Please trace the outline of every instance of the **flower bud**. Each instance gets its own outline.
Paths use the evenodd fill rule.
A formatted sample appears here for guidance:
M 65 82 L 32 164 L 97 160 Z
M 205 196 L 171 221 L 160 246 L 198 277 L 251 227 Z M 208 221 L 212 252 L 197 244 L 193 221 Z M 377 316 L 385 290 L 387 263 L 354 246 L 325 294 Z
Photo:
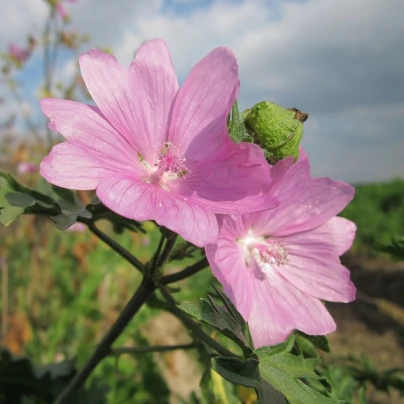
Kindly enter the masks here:
M 303 133 L 303 122 L 308 119 L 308 114 L 302 113 L 295 108 L 289 109 L 285 109 L 274 103 L 264 101 L 259 103 L 244 113 L 246 126 L 248 131 L 253 137 L 255 142 L 264 149 L 267 159 L 273 164 L 282 159 L 289 156 L 293 156 L 296 161 L 299 156 L 299 146 Z

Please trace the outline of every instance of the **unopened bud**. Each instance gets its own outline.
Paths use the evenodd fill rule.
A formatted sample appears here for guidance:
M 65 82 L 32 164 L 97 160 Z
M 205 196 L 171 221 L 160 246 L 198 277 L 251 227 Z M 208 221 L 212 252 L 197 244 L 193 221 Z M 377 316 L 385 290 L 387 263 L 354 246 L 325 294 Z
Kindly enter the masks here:
M 308 114 L 302 113 L 295 108 L 289 109 L 285 109 L 274 103 L 264 101 L 259 103 L 244 113 L 247 129 L 254 139 L 254 142 L 261 146 L 264 150 L 267 158 L 273 164 L 282 159 L 289 156 L 293 156 L 296 161 L 299 156 L 299 147 L 303 134 L 303 122 L 308 119 Z

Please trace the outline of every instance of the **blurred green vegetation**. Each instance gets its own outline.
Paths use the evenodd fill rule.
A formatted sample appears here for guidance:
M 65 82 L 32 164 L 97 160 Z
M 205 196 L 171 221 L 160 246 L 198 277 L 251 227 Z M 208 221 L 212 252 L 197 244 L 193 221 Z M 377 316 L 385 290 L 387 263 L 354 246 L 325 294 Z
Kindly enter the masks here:
M 396 179 L 390 182 L 359 185 L 355 187 L 356 190 L 354 199 L 345 209 L 340 215 L 355 222 L 358 228 L 353 248 L 352 247 L 351 253 L 365 253 L 371 255 L 380 255 L 382 253 L 373 249 L 376 244 L 389 244 L 394 236 L 404 236 L 404 179 Z
M 137 288 L 140 278 L 138 272 L 89 231 L 59 231 L 51 220 L 39 217 L 23 216 L 7 227 L 0 226 L 1 288 L 0 300 L 1 320 L 0 346 L 6 347 L 13 355 L 26 356 L 35 364 L 44 364 L 73 359 L 79 368 L 89 356 Z M 108 402 L 112 404 L 137 403 L 169 403 L 169 390 L 152 353 L 137 356 L 123 355 L 118 358 L 110 357 L 104 360 L 96 370 L 89 383 L 97 379 L 109 386 Z M 121 234 L 115 234 L 110 223 L 99 221 L 100 228 L 120 243 L 144 263 L 152 256 L 161 235 L 153 222 L 144 223 L 147 234 L 125 232 Z M 142 346 L 157 343 L 154 339 L 150 342 L 150 335 L 154 331 L 149 322 L 160 312 L 145 306 L 141 310 L 114 346 L 116 347 Z M 178 300 L 195 300 L 206 293 L 210 287 L 212 279 L 211 271 L 205 270 L 194 276 L 190 282 L 183 281 L 175 285 Z M 16 175 L 22 183 L 32 186 L 39 180 L 39 173 Z M 187 258 L 179 262 L 169 264 L 168 271 L 180 270 L 195 260 Z M 157 354 L 168 363 L 173 353 Z M 81 193 L 80 197 L 85 200 L 91 199 L 90 193 Z M 16 163 L 8 165 L 8 171 L 15 173 Z M 197 354 L 190 352 L 191 358 Z
M 1 321 L 0 346 L 5 346 L 13 355 L 29 357 L 32 362 L 39 365 L 69 360 L 74 360 L 78 368 L 86 361 L 95 346 L 112 324 L 135 290 L 140 280 L 138 272 L 88 231 L 59 231 L 50 220 L 39 217 L 23 216 L 8 227 L 0 226 L 1 292 L 0 299 Z M 167 382 L 172 384 L 176 376 L 173 353 L 155 354 L 148 353 L 135 356 L 125 355 L 105 359 L 97 368 L 87 385 L 101 384 L 100 391 L 106 386 L 109 391 L 107 402 L 111 404 L 138 403 L 168 403 L 172 386 L 168 389 Z M 404 235 L 404 180 L 395 180 L 389 183 L 358 185 L 353 202 L 342 212 L 342 216 L 354 221 L 359 227 L 353 249 L 353 253 L 382 254 L 371 250 L 375 243 L 391 240 L 391 234 Z M 157 331 L 151 324 L 160 312 L 146 306 L 139 313 L 116 343 L 114 347 L 128 347 L 165 344 L 164 335 L 156 337 Z M 160 238 L 159 231 L 151 221 L 144 224 L 147 234 L 126 232 L 122 234 L 115 234 L 110 224 L 100 221 L 100 228 L 120 243 L 144 263 L 150 258 Z M 190 279 L 174 285 L 178 301 L 196 301 L 211 290 L 211 284 L 214 280 L 209 270 L 205 270 Z M 222 379 L 217 379 L 220 389 L 230 389 L 235 395 L 234 402 L 254 403 L 255 394 L 249 389 L 242 391 Z M 18 162 L 27 160 L 28 150 L 36 157 L 31 146 L 22 147 L 9 152 L 9 163 L 4 168 L 15 175 Z M 17 179 L 30 186 L 35 186 L 40 177 L 38 173 L 17 174 Z M 187 367 L 192 360 L 194 372 L 202 374 L 202 367 L 198 363 L 198 350 L 189 351 Z M 194 260 L 185 259 L 170 263 L 168 271 L 178 271 Z M 81 192 L 78 196 L 86 203 L 92 198 L 91 193 Z M 178 329 L 186 338 L 187 332 L 180 324 Z M 8 403 L 3 401 L 0 393 L 0 403 Z M 36 153 L 44 155 L 42 149 Z M 97 403 L 106 402 L 101 399 Z

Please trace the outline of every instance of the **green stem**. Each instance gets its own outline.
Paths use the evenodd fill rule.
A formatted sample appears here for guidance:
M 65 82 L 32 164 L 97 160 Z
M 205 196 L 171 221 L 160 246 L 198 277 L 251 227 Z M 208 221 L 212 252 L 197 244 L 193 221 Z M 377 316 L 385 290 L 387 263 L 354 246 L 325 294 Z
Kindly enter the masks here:
M 200 345 L 196 343 L 189 343 L 187 344 L 173 345 L 153 346 L 131 347 L 115 348 L 110 350 L 109 355 L 112 356 L 119 356 L 123 354 L 137 354 L 146 353 L 163 352 L 167 352 L 175 350 L 179 350 L 181 349 L 185 350 L 197 348 Z
M 206 258 L 204 257 L 199 261 L 192 265 L 187 267 L 179 272 L 163 276 L 160 278 L 159 283 L 165 285 L 179 281 L 189 277 L 199 272 L 209 265 L 209 264 Z
M 148 299 L 153 294 L 156 289 L 155 283 L 149 278 L 144 277 L 137 290 L 125 307 L 115 322 L 109 330 L 84 366 L 80 371 L 73 379 L 66 388 L 56 400 L 54 404 L 62 404 L 72 401 L 67 401 L 71 394 L 82 386 L 98 364 L 103 359 L 110 354 L 112 345 L 121 334 L 130 321 Z
M 91 232 L 94 234 L 115 251 L 130 263 L 143 274 L 145 266 L 134 256 L 130 253 L 114 240 L 100 230 L 91 222 L 86 222 L 87 225 Z
M 160 240 L 157 248 L 153 256 L 152 261 L 152 265 L 155 267 L 159 258 L 164 242 L 165 238 L 164 234 L 161 234 Z
M 203 331 L 203 329 L 188 316 L 177 307 L 177 304 L 171 294 L 165 286 L 160 286 L 159 289 L 163 295 L 165 299 L 170 305 L 168 310 L 178 318 L 184 325 L 187 329 L 192 331 L 196 338 L 197 339 L 204 342 L 221 355 L 227 357 L 234 357 L 238 358 L 239 356 L 235 354 L 220 344 Z

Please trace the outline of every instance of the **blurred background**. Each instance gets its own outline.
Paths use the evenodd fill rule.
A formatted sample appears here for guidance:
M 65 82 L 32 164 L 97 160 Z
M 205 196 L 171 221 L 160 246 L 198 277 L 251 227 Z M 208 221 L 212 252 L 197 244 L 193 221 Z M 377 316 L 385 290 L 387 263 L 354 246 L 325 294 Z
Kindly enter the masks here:
M 295 107 L 310 114 L 302 143 L 311 158 L 313 175 L 347 181 L 357 188 L 355 199 L 342 215 L 358 223 L 358 235 L 353 248 L 342 260 L 351 271 L 359 292 L 357 302 L 347 305 L 328 305 L 340 328 L 330 338 L 332 353 L 324 356 L 328 364 L 352 355 L 359 360 L 355 366 L 374 378 L 367 391 L 368 403 L 401 403 L 397 389 L 388 395 L 380 391 L 382 372 L 388 368 L 404 368 L 404 263 L 397 258 L 391 245 L 404 237 L 404 54 L 401 49 L 404 39 L 404 3 L 400 0 L 226 0 L 76 0 L 1 0 L 0 5 L 0 51 L 2 55 L 0 81 L 0 169 L 11 173 L 21 182 L 34 188 L 41 184 L 37 166 L 52 144 L 60 140 L 57 135 L 48 131 L 37 101 L 43 97 L 68 98 L 91 102 L 81 78 L 77 62 L 79 54 L 93 46 L 112 52 L 122 64 L 129 65 L 138 46 L 148 39 L 163 38 L 168 44 L 181 82 L 192 66 L 216 46 L 227 46 L 233 50 L 239 63 L 241 82 L 239 105 L 243 110 L 265 99 L 287 108 Z M 28 356 L 37 364 L 74 358 L 81 365 L 95 344 L 112 323 L 140 281 L 134 270 L 81 226 L 62 232 L 46 219 L 24 216 L 8 227 L 0 226 L 1 304 L 1 344 L 15 354 Z M 201 372 L 194 353 L 175 352 L 167 354 L 144 355 L 140 361 L 129 357 L 104 360 L 94 377 L 107 380 L 112 389 L 108 395 L 110 403 L 143 403 L 188 402 L 189 393 L 198 389 Z M 187 332 L 168 314 L 163 314 L 146 307 L 119 340 L 122 345 L 180 343 L 190 341 Z M 113 235 L 144 262 L 149 258 L 159 238 L 152 223 L 145 223 L 150 235 L 137 233 Z M 209 290 L 212 278 L 208 269 L 187 284 L 183 282 L 178 300 L 196 300 Z M 239 391 L 236 402 L 253 403 L 254 396 Z M 92 196 L 84 192 L 79 195 L 85 204 Z M 105 223 L 104 231 L 114 234 Z M 385 390 L 390 383 L 383 378 Z

